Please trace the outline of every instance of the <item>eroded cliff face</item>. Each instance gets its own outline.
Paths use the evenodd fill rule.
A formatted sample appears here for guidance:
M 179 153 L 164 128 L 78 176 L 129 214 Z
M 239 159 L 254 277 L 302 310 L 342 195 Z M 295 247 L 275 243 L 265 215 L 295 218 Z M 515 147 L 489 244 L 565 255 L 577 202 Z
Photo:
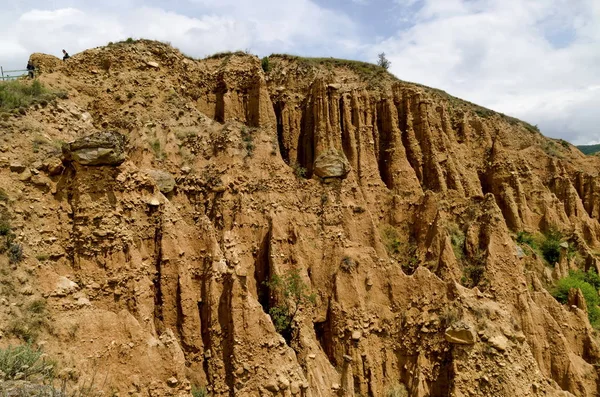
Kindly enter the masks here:
M 135 395 L 189 395 L 191 384 L 206 386 L 214 396 L 382 396 L 401 383 L 412 396 L 488 396 L 597 395 L 600 383 L 596 366 L 600 351 L 580 298 L 573 296 L 573 306 L 562 306 L 546 290 L 570 269 L 598 267 L 599 202 L 598 159 L 584 156 L 574 147 L 545 138 L 524 123 L 459 100 L 436 90 L 399 81 L 376 68 L 356 69 L 343 64 L 315 62 L 273 55 L 266 75 L 258 58 L 240 53 L 196 61 L 161 43 L 141 41 L 85 51 L 61 65 L 35 53 L 31 58 L 46 68 L 40 79 L 50 87 L 67 90 L 70 97 L 3 120 L 1 182 L 10 200 L 2 202 L 25 253 L 25 260 L 11 269 L 5 283 L 12 286 L 0 313 L 4 320 L 26 316 L 26 302 L 42 297 L 48 302 L 48 324 L 38 337 L 46 352 L 59 358 L 81 380 L 98 371 L 119 392 Z M 316 304 L 303 306 L 295 320 L 294 335 L 286 341 L 275 329 L 268 312 L 274 301 L 266 280 L 295 268 L 316 296 Z M 127 160 L 121 165 L 88 166 L 61 160 L 55 144 L 109 129 L 127 136 Z M 563 254 L 553 270 L 534 252 L 520 249 L 515 241 L 517 231 L 541 232 L 561 229 L 574 255 Z M 154 169 L 173 174 L 175 188 L 162 186 Z M 3 344 L 16 341 L 7 326 L 3 326 Z M 328 176 L 321 178 L 314 173 L 320 159 Z M 2 255 L 2 267 L 9 269 L 8 259 Z

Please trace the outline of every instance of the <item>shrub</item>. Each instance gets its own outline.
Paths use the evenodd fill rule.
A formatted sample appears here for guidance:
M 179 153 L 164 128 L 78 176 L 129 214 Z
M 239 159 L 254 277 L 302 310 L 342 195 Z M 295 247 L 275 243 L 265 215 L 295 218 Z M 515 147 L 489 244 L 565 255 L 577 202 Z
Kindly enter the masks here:
M 400 253 L 401 247 L 401 243 L 398 231 L 392 225 L 387 225 L 383 227 L 381 233 L 382 239 L 387 250 L 390 255 L 396 255 Z
M 21 244 L 10 242 L 8 248 L 8 254 L 10 263 L 14 264 L 17 263 L 21 262 L 23 258 L 23 251 L 22 246 Z
M 277 332 L 281 333 L 288 342 L 291 338 L 292 332 L 293 322 L 301 306 L 308 305 L 315 305 L 316 295 L 308 293 L 309 288 L 302 279 L 298 269 L 294 268 L 283 274 L 282 276 L 274 275 L 265 283 L 270 289 L 272 298 L 275 302 L 274 306 L 270 307 L 269 311 Z
M 2 216 L 0 218 L 0 236 L 7 236 L 10 234 L 11 230 L 11 226 L 8 219 L 6 217 Z
M 164 158 L 165 154 L 162 150 L 160 140 L 157 138 L 151 142 L 151 148 L 154 153 L 156 159 L 160 160 Z
M 46 253 L 41 253 L 37 255 L 36 254 L 36 259 L 41 262 L 43 262 L 49 259 L 49 255 Z
M 545 235 L 545 239 L 542 243 L 540 248 L 543 256 L 546 261 L 552 265 L 558 262 L 560 258 L 560 246 L 562 235 L 558 230 L 554 229 L 550 229 Z
M 50 361 L 46 361 L 42 357 L 42 352 L 39 350 L 35 350 L 29 345 L 22 345 L 14 347 L 10 346 L 5 349 L 0 349 L 0 371 L 4 373 L 4 378 L 9 380 L 14 378 L 20 373 L 25 378 L 35 375 L 41 375 L 46 378 L 52 378 L 54 370 L 54 363 Z
M 263 57 L 261 61 L 261 65 L 264 72 L 267 73 L 270 71 L 270 67 L 269 58 L 267 57 Z
M 357 264 L 352 258 L 348 256 L 344 256 L 341 261 L 341 263 L 340 267 L 344 272 L 349 273 L 353 271 L 357 265 Z
M 250 129 L 242 126 L 241 132 L 242 142 L 242 146 L 246 151 L 246 157 L 252 157 L 255 148 L 254 139 L 252 132 L 254 132 Z
M 306 178 L 307 174 L 307 169 L 301 166 L 299 163 L 295 162 L 291 165 L 295 175 L 298 179 L 302 178 Z
M 566 277 L 559 280 L 556 287 L 551 292 L 554 297 L 560 302 L 564 304 L 568 303 L 568 294 L 571 289 L 580 289 L 584 297 L 588 311 L 588 318 L 592 326 L 596 327 L 600 326 L 600 309 L 597 304 L 600 304 L 600 298 L 598 294 L 598 290 L 593 285 L 581 279 L 586 277 L 584 272 L 575 272 Z
M 455 224 L 451 224 L 447 226 L 447 230 L 450 236 L 451 242 L 455 256 L 457 260 L 462 260 L 464 256 L 465 246 L 465 235 L 461 229 Z
M 408 397 L 408 393 L 405 386 L 402 384 L 397 383 L 399 384 L 390 385 L 386 390 L 386 397 Z
M 43 299 L 36 299 L 28 305 L 27 309 L 30 313 L 37 314 L 41 314 L 45 313 L 46 309 L 46 301 Z
M 536 246 L 533 235 L 532 234 L 525 231 L 519 231 L 517 235 L 517 243 L 530 245 L 529 246 L 532 248 L 536 248 Z
M 207 397 L 210 395 L 205 387 L 192 386 L 192 388 L 191 392 L 193 397 Z

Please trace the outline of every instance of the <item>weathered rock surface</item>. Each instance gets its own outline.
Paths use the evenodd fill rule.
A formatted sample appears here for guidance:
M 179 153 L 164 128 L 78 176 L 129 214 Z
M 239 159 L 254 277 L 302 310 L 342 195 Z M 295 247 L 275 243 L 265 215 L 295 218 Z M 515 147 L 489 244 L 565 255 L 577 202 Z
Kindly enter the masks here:
M 105 131 L 92 134 L 81 138 L 75 141 L 64 144 L 62 148 L 63 158 L 68 161 L 73 161 L 81 165 L 96 166 L 100 166 L 104 165 L 113 166 L 119 165 L 126 159 L 125 146 L 125 137 L 121 133 L 110 131 Z
M 145 171 L 155 182 L 163 194 L 167 194 L 173 191 L 176 185 L 176 181 L 172 174 L 168 172 L 160 170 L 149 169 Z
M 455 344 L 459 344 L 470 345 L 475 343 L 477 339 L 476 333 L 472 326 L 468 325 L 469 324 L 459 322 L 454 324 L 446 330 L 444 335 L 446 340 L 451 343 Z
M 548 292 L 555 280 L 575 269 L 599 269 L 600 159 L 584 156 L 571 146 L 544 137 L 527 124 L 459 100 L 437 90 L 403 82 L 374 67 L 273 55 L 269 74 L 264 73 L 258 58 L 244 54 L 226 54 L 196 61 L 163 44 L 144 40 L 88 50 L 65 62 L 50 63 L 40 81 L 74 95 L 10 118 L 3 130 L 11 144 L 2 147 L 0 182 L 9 199 L 0 202 L 24 256 L 16 266 L 5 253 L 0 255 L 0 286 L 11 292 L 0 297 L 0 346 L 20 341 L 7 324 L 26 318 L 31 302 L 44 299 L 46 310 L 38 333 L 45 353 L 69 364 L 69 379 L 89 382 L 95 364 L 101 363 L 112 389 L 122 395 L 188 396 L 192 385 L 205 387 L 215 397 L 272 395 L 312 397 L 347 396 L 384 396 L 405 387 L 410 396 L 596 396 L 600 377 L 594 365 L 600 358 L 600 349 L 584 311 L 559 303 Z M 128 160 L 119 167 L 58 167 L 36 166 L 56 157 L 57 142 L 78 142 L 92 124 L 128 137 Z M 300 306 L 288 342 L 276 330 L 269 313 L 279 298 L 265 281 L 296 268 L 316 303 Z M 567 246 L 554 270 L 529 245 L 516 242 L 518 232 L 527 231 L 540 240 L 548 230 L 559 230 Z M 177 184 L 166 199 L 143 169 L 170 171 Z M 322 173 L 318 163 L 333 149 L 339 154 Z M 23 172 L 10 172 L 10 163 L 26 164 Z M 61 276 L 75 284 L 57 288 Z M 328 184 L 318 180 L 319 175 L 335 175 Z M 99 159 L 97 146 L 82 147 Z M 579 294 L 570 300 L 581 309 Z M 35 127 L 41 134 L 21 134 Z M 33 176 L 19 180 L 27 169 Z

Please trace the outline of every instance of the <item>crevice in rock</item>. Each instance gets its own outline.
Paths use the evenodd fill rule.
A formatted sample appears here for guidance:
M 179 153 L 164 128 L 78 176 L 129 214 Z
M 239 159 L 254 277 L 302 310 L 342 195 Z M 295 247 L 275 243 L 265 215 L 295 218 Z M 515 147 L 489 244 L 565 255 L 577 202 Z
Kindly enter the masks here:
M 391 169 L 394 142 L 393 141 L 393 130 L 389 119 L 389 115 L 386 111 L 386 102 L 384 101 L 377 104 L 377 113 L 376 120 L 377 129 L 379 134 L 377 156 L 378 166 L 380 177 L 389 190 L 393 187 L 393 177 Z
M 185 345 L 183 334 L 183 318 L 184 318 L 182 305 L 181 304 L 181 291 L 180 276 L 177 277 L 177 282 L 175 294 L 176 310 L 176 329 L 178 337 L 182 344 Z M 187 352 L 189 346 L 185 346 L 184 352 Z
M 314 121 L 312 113 L 312 104 L 310 100 L 308 103 L 303 104 L 303 109 L 301 120 L 301 130 L 298 139 L 298 144 L 297 157 L 296 161 L 297 165 L 305 169 L 306 169 L 305 177 L 309 179 L 312 177 L 314 157 L 315 148 L 314 145 Z
M 482 191 L 484 195 L 488 194 L 489 193 L 493 193 L 491 184 L 489 183 L 489 179 L 486 173 L 479 171 L 478 174 L 479 179 Z
M 354 163 L 354 157 L 352 147 L 352 143 L 349 135 L 349 131 L 344 125 L 345 121 L 344 116 L 344 101 L 343 97 L 340 97 L 339 102 L 339 118 L 341 135 L 342 143 L 342 148 L 344 153 L 346 157 L 350 162 L 351 164 Z
M 430 392 L 432 397 L 446 397 L 450 396 L 451 385 L 453 377 L 452 361 L 450 353 L 446 353 L 442 359 L 440 363 L 440 367 L 438 372 L 433 381 L 430 387 Z
M 201 287 L 201 300 L 197 304 L 198 311 L 200 319 L 200 331 L 204 352 L 212 352 L 212 344 L 210 328 L 211 318 L 211 305 L 206 302 L 210 302 L 209 297 L 209 291 L 208 284 L 210 280 L 206 272 L 202 274 Z M 210 257 L 205 257 L 204 262 L 204 269 L 210 269 L 211 263 Z M 203 362 L 203 366 L 205 374 L 209 375 L 209 369 L 208 360 L 204 359 Z
M 223 289 L 219 300 L 218 315 L 218 319 L 223 337 L 221 344 L 222 358 L 225 370 L 225 381 L 229 389 L 229 397 L 235 397 L 235 379 L 233 359 L 234 351 L 234 325 L 232 313 L 233 308 L 232 305 L 233 283 L 233 279 L 231 275 L 226 275 L 223 280 Z
M 283 110 L 285 106 L 285 103 L 278 101 L 273 104 L 276 119 L 277 133 L 278 144 L 280 153 L 282 158 L 286 164 L 290 165 L 289 152 L 290 148 L 286 146 L 286 140 L 284 134 L 284 127 L 282 115 Z
M 314 329 L 316 337 L 320 344 L 321 348 L 326 355 L 333 366 L 337 366 L 337 361 L 335 356 L 333 331 L 331 321 L 331 313 L 328 309 L 325 321 L 319 322 L 314 322 Z
M 246 110 L 245 112 L 246 120 L 246 124 L 253 127 L 260 127 L 260 107 L 261 91 L 260 76 L 255 75 L 251 85 L 247 93 L 246 92 L 247 98 L 245 105 Z
M 373 389 L 372 384 L 372 376 L 370 367 L 367 355 L 363 354 L 361 357 L 362 362 L 363 376 L 367 381 L 367 392 L 369 397 L 374 397 Z
M 268 314 L 270 307 L 270 289 L 266 283 L 269 279 L 271 266 L 270 261 L 270 251 L 271 229 L 270 227 L 262 241 L 254 266 L 254 274 L 256 285 L 256 292 L 259 302 L 263 308 L 264 312 Z
M 217 86 L 215 92 L 216 96 L 215 113 L 215 121 L 222 123 L 224 123 L 225 119 L 225 95 L 227 91 L 227 88 L 224 82 L 220 81 Z
M 157 333 L 162 333 L 163 329 L 163 296 L 161 282 L 162 284 L 162 236 L 163 232 L 162 227 L 162 219 L 160 216 L 155 219 L 156 225 L 155 224 L 154 247 L 154 255 L 156 274 L 153 281 L 154 287 L 154 322 Z
M 405 99 L 403 101 L 396 104 L 396 108 L 398 115 L 398 121 L 402 144 L 404 146 L 407 159 L 409 164 L 414 171 L 421 186 L 423 186 L 423 178 L 422 155 L 419 149 L 419 145 L 414 135 L 414 132 L 409 132 L 409 110 Z

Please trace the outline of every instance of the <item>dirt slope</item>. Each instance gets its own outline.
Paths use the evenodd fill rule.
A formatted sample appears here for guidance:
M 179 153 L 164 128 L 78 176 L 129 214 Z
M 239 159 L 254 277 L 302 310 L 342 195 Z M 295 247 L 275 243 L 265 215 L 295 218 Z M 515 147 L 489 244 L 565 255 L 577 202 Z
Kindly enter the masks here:
M 581 299 L 562 306 L 547 291 L 571 269 L 597 268 L 600 232 L 599 157 L 586 157 L 570 144 L 546 138 L 529 125 L 420 85 L 402 82 L 375 67 L 340 61 L 271 56 L 266 74 L 258 58 L 240 53 L 193 61 L 167 45 L 147 40 L 88 50 L 63 63 L 43 54 L 32 55 L 45 85 L 68 92 L 68 99 L 37 106 L 1 121 L 0 185 L 9 198 L 1 204 L 24 251 L 24 261 L 13 265 L 1 254 L 2 286 L 0 325 L 3 346 L 29 337 L 62 363 L 70 377 L 81 382 L 92 375 L 106 380 L 105 390 L 136 396 L 190 396 L 192 385 L 207 387 L 213 396 L 386 396 L 403 384 L 411 396 L 598 396 L 600 348 Z M 276 301 L 266 281 L 296 268 L 317 300 L 300 308 L 288 342 L 277 332 L 268 313 Z M 61 144 L 101 131 L 117 131 L 127 138 L 125 162 L 94 167 L 63 159 Z M 515 242 L 518 232 L 540 233 L 558 229 L 566 247 L 553 267 L 537 252 Z M 44 320 L 32 325 L 29 303 L 41 299 L 47 304 Z M 33 333 L 15 332 L 15 320 Z

